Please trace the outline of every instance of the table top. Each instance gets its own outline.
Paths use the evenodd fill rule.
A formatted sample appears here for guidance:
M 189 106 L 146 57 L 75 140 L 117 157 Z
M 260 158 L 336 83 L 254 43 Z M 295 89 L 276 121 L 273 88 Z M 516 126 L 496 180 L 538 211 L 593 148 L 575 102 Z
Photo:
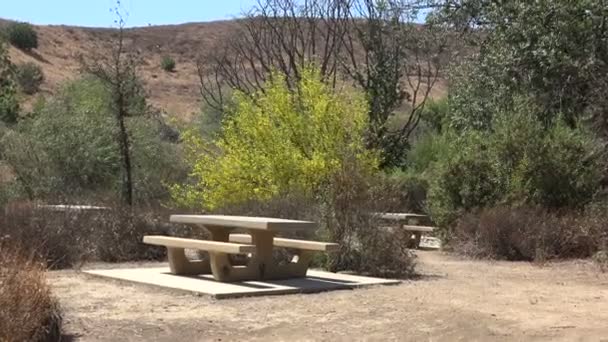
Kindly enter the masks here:
M 240 228 L 273 231 L 292 231 L 313 230 L 317 228 L 316 222 L 284 219 L 278 218 L 255 217 L 243 216 L 215 215 L 171 215 L 169 222 L 191 224 L 195 224 L 233 228 Z
M 409 213 L 373 213 L 383 219 L 394 220 L 406 220 L 410 218 L 426 218 L 427 216 L 428 215 Z

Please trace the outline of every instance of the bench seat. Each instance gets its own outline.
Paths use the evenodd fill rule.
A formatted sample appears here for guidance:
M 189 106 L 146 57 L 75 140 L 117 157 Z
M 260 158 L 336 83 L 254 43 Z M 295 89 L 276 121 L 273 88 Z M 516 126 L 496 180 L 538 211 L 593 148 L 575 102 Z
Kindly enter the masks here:
M 435 228 L 430 226 L 426 226 L 410 225 L 402 225 L 401 228 L 408 231 L 427 232 L 433 232 Z
M 397 228 L 400 228 L 407 231 L 418 232 L 424 232 L 428 233 L 433 232 L 435 228 L 433 227 L 427 226 L 407 225 L 394 225 L 392 226 L 382 226 L 379 228 L 387 230 L 393 230 Z
M 163 236 L 144 236 L 143 242 L 147 244 L 163 246 L 174 248 L 194 249 L 213 252 L 218 252 L 230 254 L 245 254 L 254 253 L 256 250 L 256 246 L 248 244 L 214 241 L 191 239 Z
M 273 245 L 280 247 L 297 249 L 315 251 L 329 252 L 339 250 L 339 245 L 335 243 L 331 243 L 311 241 L 303 240 L 280 238 L 275 237 L 273 240 Z M 251 235 L 245 234 L 230 234 L 229 239 L 232 242 L 247 244 L 252 244 L 252 239 Z

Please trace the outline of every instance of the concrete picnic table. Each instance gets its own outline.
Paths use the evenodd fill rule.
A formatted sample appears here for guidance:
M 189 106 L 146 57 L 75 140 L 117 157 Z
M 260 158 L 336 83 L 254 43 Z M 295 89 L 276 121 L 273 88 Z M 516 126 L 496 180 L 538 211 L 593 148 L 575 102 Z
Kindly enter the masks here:
M 319 251 L 328 252 L 338 249 L 338 244 L 321 242 L 279 238 L 275 236 L 280 233 L 302 231 L 313 231 L 317 229 L 317 224 L 313 222 L 275 218 L 217 215 L 172 215 L 169 222 L 194 225 L 202 227 L 211 233 L 211 240 L 187 239 L 163 236 L 144 236 L 144 243 L 166 246 L 168 250 L 168 256 L 171 272 L 180 275 L 208 274 L 212 273 L 216 280 L 229 282 L 233 281 L 292 278 L 305 276 L 313 255 Z M 294 249 L 297 253 L 290 262 L 283 264 L 277 263 L 273 258 L 273 247 L 280 247 Z M 185 255 L 185 248 L 203 250 L 209 252 L 209 260 L 188 260 Z M 249 256 L 247 265 L 234 265 L 229 256 L 235 254 L 245 254 Z M 236 229 L 244 230 L 247 234 L 230 234 Z
M 423 221 L 427 224 L 430 224 L 430 219 L 427 215 L 411 213 L 374 213 L 372 214 L 383 220 L 389 221 L 396 222 L 400 228 L 413 234 L 413 247 L 416 248 L 420 247 L 421 236 L 423 232 L 429 233 L 434 231 L 434 227 L 426 225 L 419 225 L 419 221 Z

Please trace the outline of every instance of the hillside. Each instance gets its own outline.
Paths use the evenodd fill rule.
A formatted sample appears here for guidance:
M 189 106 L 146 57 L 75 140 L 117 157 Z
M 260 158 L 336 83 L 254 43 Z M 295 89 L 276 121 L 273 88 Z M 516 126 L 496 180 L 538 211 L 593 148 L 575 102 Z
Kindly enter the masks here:
M 238 24 L 236 20 L 201 23 L 189 23 L 178 25 L 141 27 L 126 30 L 127 43 L 131 51 L 137 51 L 142 59 L 140 72 L 149 96 L 149 102 L 156 107 L 160 108 L 172 116 L 188 119 L 200 109 L 199 83 L 196 68 L 196 59 L 200 52 L 212 49 L 235 32 Z M 78 55 L 94 56 L 110 49 L 116 30 L 104 28 L 91 28 L 67 26 L 35 26 L 39 36 L 39 48 L 30 54 L 11 47 L 10 56 L 14 63 L 34 62 L 41 66 L 46 78 L 42 88 L 42 93 L 53 94 L 64 81 L 75 78 L 79 72 Z M 165 73 L 160 67 L 161 58 L 166 55 L 172 56 L 177 62 L 176 73 Z M 433 96 L 444 96 L 445 87 L 442 81 L 433 92 Z M 33 99 L 28 99 L 25 104 L 31 103 Z M 7 22 L 0 20 L 0 25 Z

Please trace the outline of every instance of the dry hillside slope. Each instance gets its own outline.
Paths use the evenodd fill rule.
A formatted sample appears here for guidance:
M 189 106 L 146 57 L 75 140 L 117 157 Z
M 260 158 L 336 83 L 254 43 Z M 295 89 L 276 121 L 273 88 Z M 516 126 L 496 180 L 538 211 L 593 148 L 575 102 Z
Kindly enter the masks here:
M 200 106 L 198 80 L 195 63 L 198 52 L 211 48 L 234 32 L 236 26 L 234 21 L 218 21 L 218 22 L 186 24 L 170 26 L 154 26 L 130 29 L 125 33 L 131 51 L 137 51 L 142 61 L 140 71 L 152 104 L 163 109 L 169 114 L 187 118 L 193 113 L 198 111 Z M 109 50 L 116 34 L 116 30 L 108 29 L 61 26 L 35 26 L 39 36 L 39 48 L 28 54 L 11 46 L 9 55 L 14 63 L 33 62 L 41 66 L 45 75 L 45 81 L 41 90 L 47 94 L 55 92 L 64 81 L 77 77 L 80 67 L 78 56 L 82 55 L 92 57 Z M 165 72 L 160 67 L 161 58 L 166 55 L 173 57 L 177 63 L 176 71 L 172 73 Z
M 140 27 L 126 30 L 126 38 L 129 49 L 138 53 L 142 61 L 140 72 L 148 93 L 150 103 L 156 107 L 162 109 L 171 116 L 188 120 L 195 113 L 199 111 L 201 103 L 198 78 L 196 70 L 196 60 L 200 52 L 212 50 L 224 40 L 234 34 L 238 26 L 237 20 L 200 23 L 190 23 L 178 25 Z M 41 66 L 45 75 L 45 81 L 42 87 L 42 93 L 53 94 L 64 81 L 77 77 L 80 67 L 78 56 L 83 55 L 90 58 L 110 50 L 117 31 L 113 29 L 62 26 L 35 26 L 39 37 L 39 47 L 30 54 L 11 47 L 10 56 L 14 63 L 33 62 Z M 172 73 L 165 72 L 160 67 L 161 58 L 166 55 L 173 57 L 177 61 L 176 71 Z M 445 87 L 442 81 L 433 92 L 433 96 L 444 96 Z M 0 27 L 8 22 L 0 19 Z M 32 104 L 33 99 L 28 99 L 26 103 Z

